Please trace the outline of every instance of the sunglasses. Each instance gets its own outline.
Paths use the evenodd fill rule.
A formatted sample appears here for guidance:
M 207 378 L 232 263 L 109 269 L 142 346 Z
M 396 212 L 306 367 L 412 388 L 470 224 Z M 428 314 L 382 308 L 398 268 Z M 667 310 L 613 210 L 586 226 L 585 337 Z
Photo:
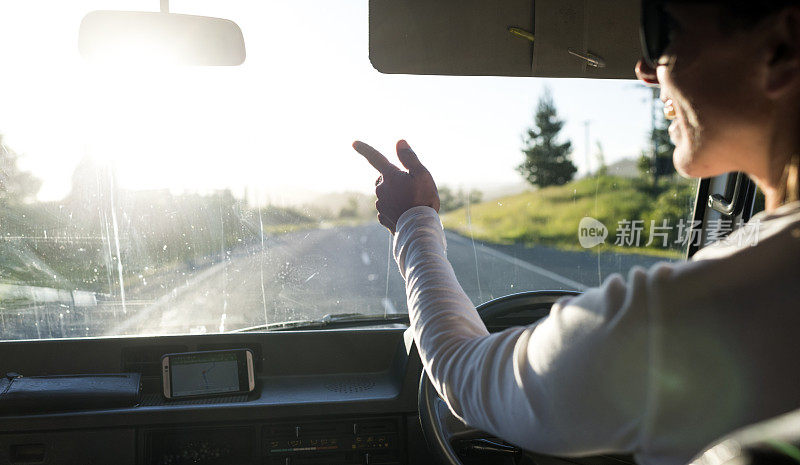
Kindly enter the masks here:
M 665 9 L 667 0 L 642 0 L 641 7 L 640 37 L 642 45 L 643 58 L 649 66 L 655 68 L 659 59 L 664 53 L 670 42 L 672 34 L 676 26 L 674 19 Z

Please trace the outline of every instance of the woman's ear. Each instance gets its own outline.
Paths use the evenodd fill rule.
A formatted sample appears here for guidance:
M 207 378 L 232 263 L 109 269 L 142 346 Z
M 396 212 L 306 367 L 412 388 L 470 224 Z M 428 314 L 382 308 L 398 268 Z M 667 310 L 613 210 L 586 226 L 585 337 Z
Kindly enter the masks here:
M 788 94 L 800 92 L 800 7 L 787 7 L 766 24 L 766 32 L 769 36 L 767 52 L 767 68 L 765 88 L 768 97 L 774 99 L 781 98 Z

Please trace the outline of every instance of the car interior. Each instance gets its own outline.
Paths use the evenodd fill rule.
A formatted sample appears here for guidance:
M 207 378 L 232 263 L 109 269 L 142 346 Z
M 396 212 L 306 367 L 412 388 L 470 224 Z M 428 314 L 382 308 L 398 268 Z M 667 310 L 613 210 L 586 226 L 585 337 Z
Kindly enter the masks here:
M 13 197 L 10 186 L 1 197 L 0 364 L 0 463 L 19 464 L 482 464 L 635 463 L 631 456 L 551 457 L 527 451 L 460 422 L 428 382 L 410 332 L 402 280 L 391 255 L 391 236 L 376 223 L 369 194 L 336 200 L 335 190 L 372 189 L 372 174 L 349 150 L 348 139 L 372 136 L 384 140 L 428 130 L 434 138 L 480 140 L 482 119 L 473 126 L 436 107 L 438 93 L 451 113 L 480 113 L 486 122 L 496 119 L 489 101 L 537 93 L 530 83 L 549 82 L 557 99 L 574 99 L 574 107 L 599 107 L 591 124 L 603 131 L 603 89 L 630 93 L 643 129 L 625 129 L 645 145 L 652 99 L 632 81 L 639 53 L 639 0 L 511 0 L 502 2 L 405 0 L 232 2 L 69 0 L 0 6 L 0 51 L 12 77 L 0 80 L 9 108 L 0 118 L 5 158 L 21 162 L 15 176 L 26 170 L 41 178 L 41 190 Z M 650 255 L 599 251 L 562 250 L 516 245 L 518 238 L 493 242 L 478 229 L 448 233 L 448 255 L 490 332 L 540 321 L 558 299 L 577 294 L 611 274 L 663 260 L 684 260 L 721 235 L 717 228 L 747 221 L 760 207 L 756 185 L 741 173 L 691 183 L 679 213 L 699 240 Z M 792 419 L 724 440 L 698 463 L 775 463 L 763 445 L 798 428 Z M 575 116 L 574 134 L 587 134 L 585 174 L 593 205 L 624 182 L 594 183 L 591 172 L 589 125 Z M 470 226 L 488 206 L 507 208 L 506 198 L 485 188 L 484 201 L 467 198 L 449 217 L 465 215 Z M 447 179 L 490 177 L 499 157 L 472 154 L 471 161 Z M 353 185 L 326 184 L 327 193 L 313 199 L 281 183 L 294 175 L 301 188 L 352 175 Z M 391 106 L 428 100 L 442 131 L 427 129 L 428 114 L 416 126 L 415 111 Z M 287 207 L 289 197 L 316 207 L 337 200 L 333 216 L 313 217 L 312 207 Z M 187 382 L 178 373 L 205 354 L 215 354 Z M 116 151 L 123 154 L 106 166 L 84 155 Z M 358 68 L 370 78 L 348 84 L 347 67 Z M 511 127 L 510 150 L 517 157 L 521 127 Z M 440 172 L 460 162 L 455 157 L 432 162 Z M 520 94 L 500 96 L 502 86 L 520 88 Z M 258 183 L 277 185 L 276 191 L 255 191 Z M 67 58 L 51 58 L 48 49 L 66 51 Z M 219 371 L 238 356 L 229 377 Z M 589 86 L 584 95 L 561 86 Z M 525 101 L 523 114 L 529 119 L 532 101 Z M 327 53 L 334 48 L 348 54 L 342 58 Z M 305 158 L 312 150 L 328 157 Z M 91 103 L 74 96 L 93 94 Z M 301 129 L 285 129 L 302 120 Z

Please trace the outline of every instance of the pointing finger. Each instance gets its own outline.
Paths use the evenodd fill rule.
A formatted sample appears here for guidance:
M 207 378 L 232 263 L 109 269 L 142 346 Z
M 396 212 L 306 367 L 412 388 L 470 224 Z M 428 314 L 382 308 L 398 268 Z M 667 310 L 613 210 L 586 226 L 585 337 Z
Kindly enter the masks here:
M 416 155 L 409 145 L 404 139 L 397 142 L 396 147 L 398 157 L 405 168 L 407 168 L 410 174 L 414 174 L 425 170 L 425 168 L 421 163 Z
M 382 174 L 387 174 L 399 170 L 396 166 L 391 163 L 388 159 L 379 152 L 367 144 L 360 141 L 355 141 L 351 146 L 366 159 L 371 165 Z

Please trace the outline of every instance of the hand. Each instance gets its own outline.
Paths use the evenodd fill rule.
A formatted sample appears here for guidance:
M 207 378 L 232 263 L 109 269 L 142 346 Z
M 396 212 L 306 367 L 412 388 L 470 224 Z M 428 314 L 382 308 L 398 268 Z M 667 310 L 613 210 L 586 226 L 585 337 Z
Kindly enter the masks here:
M 370 146 L 360 141 L 355 141 L 352 146 L 358 152 L 367 159 L 369 163 L 381 173 L 376 182 L 376 194 L 378 198 L 375 205 L 378 212 L 378 221 L 394 234 L 397 222 L 401 215 L 407 210 L 416 206 L 430 206 L 438 212 L 440 205 L 437 188 L 431 175 L 428 171 L 420 162 L 416 155 L 405 140 L 399 140 L 396 145 L 397 155 L 402 164 L 408 171 L 404 171 L 398 168 L 379 152 Z

